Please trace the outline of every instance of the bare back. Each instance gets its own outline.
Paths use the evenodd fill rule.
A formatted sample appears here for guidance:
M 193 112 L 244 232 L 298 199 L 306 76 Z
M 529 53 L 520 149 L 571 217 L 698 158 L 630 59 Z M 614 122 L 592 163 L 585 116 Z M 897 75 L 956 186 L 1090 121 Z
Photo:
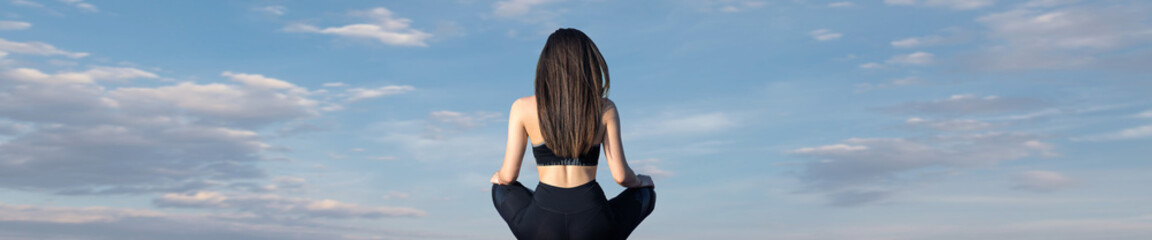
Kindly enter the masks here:
M 512 105 L 509 114 L 508 137 L 504 160 L 500 170 L 492 178 L 492 183 L 505 184 L 513 182 L 518 178 L 526 147 L 530 143 L 535 146 L 545 143 L 540 130 L 540 122 L 538 116 L 535 95 L 517 99 Z M 639 179 L 628 165 L 626 161 L 620 134 L 620 121 L 615 103 L 609 99 L 604 98 L 605 103 L 601 118 L 602 125 L 595 135 L 596 141 L 600 143 L 605 157 L 603 162 L 609 166 L 612 177 L 616 183 L 626 187 L 642 186 L 644 182 Z M 557 187 L 570 187 L 579 186 L 595 179 L 597 166 L 557 165 L 555 166 L 537 166 L 540 182 Z
M 594 179 L 596 175 L 597 166 L 555 165 L 553 166 L 537 166 L 540 181 L 553 186 L 562 187 L 573 187 L 578 186 Z M 526 97 L 520 99 L 526 103 L 523 111 L 520 111 L 525 129 L 530 141 L 533 146 L 539 145 L 545 142 L 541 132 L 536 97 L 535 95 Z M 603 127 L 603 121 L 595 137 L 597 143 L 603 142 L 603 138 L 606 127 Z

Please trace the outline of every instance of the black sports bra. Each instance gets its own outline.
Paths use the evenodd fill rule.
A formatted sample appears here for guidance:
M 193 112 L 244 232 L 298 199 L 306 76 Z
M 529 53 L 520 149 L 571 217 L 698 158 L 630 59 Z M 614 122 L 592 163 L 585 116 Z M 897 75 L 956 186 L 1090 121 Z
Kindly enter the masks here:
M 564 158 L 556 156 L 554 152 L 543 143 L 539 145 L 533 145 L 533 152 L 538 166 L 568 165 L 587 166 L 597 166 L 598 162 L 600 146 L 602 144 L 597 144 L 591 147 L 589 151 L 582 154 L 577 158 Z

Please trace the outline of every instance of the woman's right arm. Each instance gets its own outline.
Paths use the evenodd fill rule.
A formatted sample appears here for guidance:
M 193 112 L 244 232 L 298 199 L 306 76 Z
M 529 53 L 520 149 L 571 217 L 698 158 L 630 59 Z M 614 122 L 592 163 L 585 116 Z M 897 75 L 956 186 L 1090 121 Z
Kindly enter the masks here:
M 507 145 L 504 160 L 500 169 L 493 176 L 489 181 L 496 184 L 506 185 L 516 181 L 521 167 L 526 147 L 528 136 L 522 120 L 521 114 L 525 111 L 523 102 L 518 99 L 512 105 L 509 112 Z
M 607 109 L 605 112 L 602 120 L 606 128 L 606 133 L 603 143 L 603 147 L 612 176 L 617 183 L 622 186 L 628 188 L 654 186 L 650 177 L 643 175 L 637 176 L 627 163 L 623 149 L 620 133 L 620 123 L 616 106 L 611 100 L 606 100 Z

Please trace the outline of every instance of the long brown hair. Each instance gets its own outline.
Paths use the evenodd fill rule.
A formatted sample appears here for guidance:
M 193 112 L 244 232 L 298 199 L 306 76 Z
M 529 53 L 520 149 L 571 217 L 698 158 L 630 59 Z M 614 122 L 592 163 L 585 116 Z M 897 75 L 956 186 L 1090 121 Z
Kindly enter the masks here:
M 535 76 L 535 90 L 541 130 L 545 142 L 555 155 L 561 157 L 575 158 L 595 145 L 596 135 L 601 125 L 601 115 L 605 102 L 602 98 L 607 97 L 609 86 L 609 75 L 607 65 L 595 44 L 581 31 L 570 28 L 560 28 L 550 35 L 540 55 Z

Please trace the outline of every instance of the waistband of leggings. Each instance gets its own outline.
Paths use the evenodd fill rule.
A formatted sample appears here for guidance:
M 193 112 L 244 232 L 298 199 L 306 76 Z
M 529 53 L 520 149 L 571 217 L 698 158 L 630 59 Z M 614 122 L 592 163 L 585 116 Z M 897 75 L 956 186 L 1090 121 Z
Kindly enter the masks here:
M 606 203 L 606 198 L 602 189 L 596 181 L 592 180 L 584 184 L 575 187 L 567 188 L 558 187 L 546 184 L 542 182 L 538 184 L 533 196 L 537 205 L 545 209 L 565 213 L 570 213 L 582 211 L 601 206 Z

